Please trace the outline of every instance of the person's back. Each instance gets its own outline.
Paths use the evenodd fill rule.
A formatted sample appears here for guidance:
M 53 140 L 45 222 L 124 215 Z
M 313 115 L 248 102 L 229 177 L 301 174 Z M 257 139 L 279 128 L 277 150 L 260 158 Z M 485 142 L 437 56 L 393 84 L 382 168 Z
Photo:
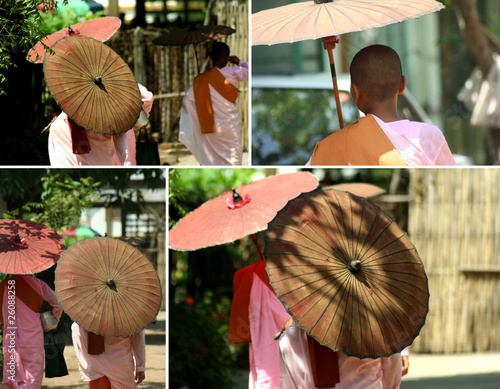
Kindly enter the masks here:
M 193 84 L 188 90 L 183 100 L 183 108 L 181 113 L 179 137 L 179 141 L 185 144 L 201 165 L 242 165 L 241 119 L 240 112 L 236 102 L 238 93 L 237 82 L 248 80 L 248 64 L 234 56 L 229 56 L 229 48 L 225 43 L 215 42 L 211 55 L 212 61 L 214 66 L 206 72 L 196 77 Z M 238 65 L 230 67 L 226 66 L 228 62 Z
M 406 78 L 402 73 L 401 63 L 398 54 L 391 48 L 381 45 L 372 45 L 363 49 L 353 58 L 350 69 L 351 79 L 351 95 L 356 105 L 366 116 L 350 126 L 346 127 L 317 143 L 310 162 L 311 165 L 408 165 L 412 166 L 429 165 L 452 165 L 456 164 L 443 135 L 437 127 L 429 124 L 402 120 L 397 111 L 398 96 L 403 93 L 406 87 Z
M 314 376 L 321 377 L 328 377 L 328 381 L 323 378 L 322 388 L 351 389 L 364 388 L 368 389 L 383 388 L 398 388 L 401 381 L 402 362 L 400 353 L 396 353 L 390 356 L 375 359 L 351 357 L 339 352 L 337 354 L 337 361 L 329 355 L 323 354 L 323 359 L 315 364 L 315 368 L 322 371 L 314 373 L 311 361 L 308 337 L 305 331 L 293 321 L 289 328 L 280 335 L 279 343 L 281 363 L 280 364 L 280 387 L 288 389 L 315 388 Z M 338 376 L 333 381 L 331 371 L 337 369 Z M 327 348 L 327 352 L 336 353 L 332 350 Z M 337 367 L 331 366 L 335 362 Z

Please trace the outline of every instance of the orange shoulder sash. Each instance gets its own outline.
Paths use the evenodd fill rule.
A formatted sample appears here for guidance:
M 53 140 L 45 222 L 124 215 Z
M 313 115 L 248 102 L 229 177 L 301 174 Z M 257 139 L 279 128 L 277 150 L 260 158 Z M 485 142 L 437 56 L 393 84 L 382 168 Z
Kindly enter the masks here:
M 193 87 L 196 106 L 202 134 L 211 133 L 216 131 L 213 113 L 213 110 L 209 86 L 210 85 L 223 97 L 230 102 L 235 103 L 238 95 L 239 90 L 227 80 L 217 68 L 214 67 L 209 70 L 199 75 L 194 80 Z
M 3 304 L 3 296 L 4 292 L 9 280 L 16 281 L 12 285 L 14 286 L 13 291 L 15 291 L 15 296 L 18 298 L 32 310 L 37 313 L 41 308 L 43 302 L 43 298 L 24 280 L 22 276 L 18 275 L 15 275 L 0 283 L 0 325 L 4 323 L 3 312 L 2 314 Z
M 249 314 L 250 294 L 253 281 L 253 277 L 254 273 L 258 275 L 267 287 L 273 292 L 265 267 L 266 263 L 263 259 L 255 264 L 246 267 L 236 272 L 234 278 L 234 293 L 231 308 L 229 330 L 229 343 L 246 343 L 251 342 Z
M 361 118 L 356 122 L 334 133 L 317 143 L 311 159 L 311 165 L 353 165 L 380 165 L 403 166 L 407 165 L 399 153 L 394 147 L 380 126 L 371 114 Z

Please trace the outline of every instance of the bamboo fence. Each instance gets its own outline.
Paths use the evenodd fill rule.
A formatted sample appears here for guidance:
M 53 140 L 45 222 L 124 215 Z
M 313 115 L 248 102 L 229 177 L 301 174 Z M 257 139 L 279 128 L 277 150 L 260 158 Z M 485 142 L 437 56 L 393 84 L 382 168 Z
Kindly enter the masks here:
M 409 236 L 416 247 L 424 264 L 429 282 L 430 308 L 426 323 L 412 347 L 412 351 L 438 353 L 500 351 L 500 247 L 500 169 L 465 169 L 412 169 L 410 178 Z
M 134 30 L 122 30 L 106 43 L 117 52 L 131 68 L 138 82 L 142 84 L 154 94 L 155 98 L 150 116 L 151 132 L 157 133 L 159 142 L 176 142 L 178 138 L 178 130 L 182 98 L 198 73 L 193 45 L 179 46 L 159 46 L 152 43 L 154 37 L 167 29 L 142 29 L 138 27 Z M 248 2 L 240 3 L 236 1 L 220 2 L 216 4 L 215 12 L 217 17 L 216 23 L 234 28 L 237 32 L 230 36 L 218 40 L 227 42 L 231 49 L 231 55 L 236 55 L 241 59 L 248 61 Z M 240 92 L 237 102 L 240 109 L 242 120 L 242 136 L 244 150 L 248 149 L 249 83 L 242 83 L 238 85 Z M 212 42 L 197 44 L 197 50 L 202 72 L 210 66 L 208 55 Z

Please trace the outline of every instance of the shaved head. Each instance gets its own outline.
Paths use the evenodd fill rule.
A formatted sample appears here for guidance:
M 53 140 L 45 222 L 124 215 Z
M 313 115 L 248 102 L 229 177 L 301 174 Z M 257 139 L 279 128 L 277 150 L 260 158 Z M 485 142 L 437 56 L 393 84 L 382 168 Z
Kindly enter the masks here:
M 358 52 L 353 59 L 350 67 L 351 83 L 355 84 L 372 100 L 378 102 L 385 102 L 393 98 L 397 95 L 402 81 L 402 71 L 400 58 L 396 52 L 390 47 L 381 45 L 373 45 L 365 48 Z
M 229 56 L 230 52 L 230 48 L 229 47 L 226 43 L 217 41 L 213 43 L 212 50 L 210 54 L 212 61 L 215 62 L 224 58 L 225 57 Z

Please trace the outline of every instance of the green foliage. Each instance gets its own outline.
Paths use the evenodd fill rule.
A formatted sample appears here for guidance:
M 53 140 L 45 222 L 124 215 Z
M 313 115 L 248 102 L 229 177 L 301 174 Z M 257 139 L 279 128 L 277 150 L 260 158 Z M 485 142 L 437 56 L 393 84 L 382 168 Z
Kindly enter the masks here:
M 89 12 L 82 14 L 68 8 L 59 13 L 51 10 L 56 0 L 2 0 L 0 3 L 0 86 L 8 81 L 4 73 L 7 69 L 17 66 L 12 57 L 19 52 L 27 54 L 34 45 L 48 35 L 70 25 L 85 20 L 100 17 L 102 13 L 93 14 Z M 40 5 L 44 5 L 46 12 L 42 12 L 36 8 Z M 67 6 L 68 0 L 63 0 L 59 3 Z M 4 94 L 3 88 L 0 87 L 0 94 Z
M 61 231 L 71 225 L 77 225 L 82 212 L 84 209 L 92 206 L 92 200 L 97 198 L 97 188 L 99 184 L 94 182 L 92 177 L 81 178 L 76 180 L 67 175 L 61 176 L 57 174 L 49 174 L 41 178 L 43 188 L 40 201 L 29 202 L 19 208 L 4 214 L 5 218 L 21 218 L 44 224 L 57 231 Z
M 62 12 L 54 13 L 49 12 L 41 15 L 43 22 L 40 27 L 42 32 L 47 32 L 45 33 L 51 34 L 67 27 L 81 22 L 87 20 L 98 18 L 103 16 L 103 12 L 99 12 L 93 13 L 90 11 L 82 14 L 82 13 L 70 8 L 65 8 Z
M 257 175 L 257 170 L 253 169 L 209 169 L 172 169 L 169 178 L 169 192 L 175 193 L 169 204 L 171 205 L 175 204 L 175 209 L 180 207 L 186 211 L 190 211 L 222 193 L 230 190 L 234 188 L 253 181 Z M 180 217 L 174 218 L 177 221 Z
M 171 319 L 169 330 L 169 388 L 193 389 L 200 388 L 232 388 L 234 383 L 233 375 L 234 361 L 226 339 L 226 333 L 220 330 L 221 312 L 218 307 L 213 305 L 213 296 L 209 291 L 200 302 L 190 299 L 180 303 L 171 305 L 169 309 Z
M 333 91 L 327 88 L 306 90 L 300 89 L 280 89 L 262 88 L 252 90 L 252 120 L 253 126 L 252 139 L 253 143 L 252 152 L 252 159 L 255 164 L 266 165 L 284 165 L 293 164 L 304 165 L 309 159 L 317 142 L 339 129 L 335 99 Z M 349 99 L 342 103 L 342 109 L 345 125 L 349 124 L 357 120 L 359 114 L 348 94 L 342 92 L 342 97 Z
M 187 213 L 183 207 L 179 204 L 185 200 L 185 194 L 182 188 L 177 185 L 173 187 L 169 187 L 169 205 L 173 207 L 177 212 L 180 217 L 184 217 Z M 175 169 L 169 169 L 169 179 L 170 185 L 179 180 L 179 171 Z M 177 223 L 173 219 L 169 211 L 169 229 L 173 227 Z
M 36 8 L 40 1 L 38 0 L 4 0 L 0 2 L 0 70 L 8 69 L 13 64 L 11 55 L 19 50 L 27 52 L 35 43 L 43 38 L 43 34 L 40 32 L 39 27 L 41 20 L 40 13 Z M 7 81 L 4 74 L 0 72 L 0 84 Z

